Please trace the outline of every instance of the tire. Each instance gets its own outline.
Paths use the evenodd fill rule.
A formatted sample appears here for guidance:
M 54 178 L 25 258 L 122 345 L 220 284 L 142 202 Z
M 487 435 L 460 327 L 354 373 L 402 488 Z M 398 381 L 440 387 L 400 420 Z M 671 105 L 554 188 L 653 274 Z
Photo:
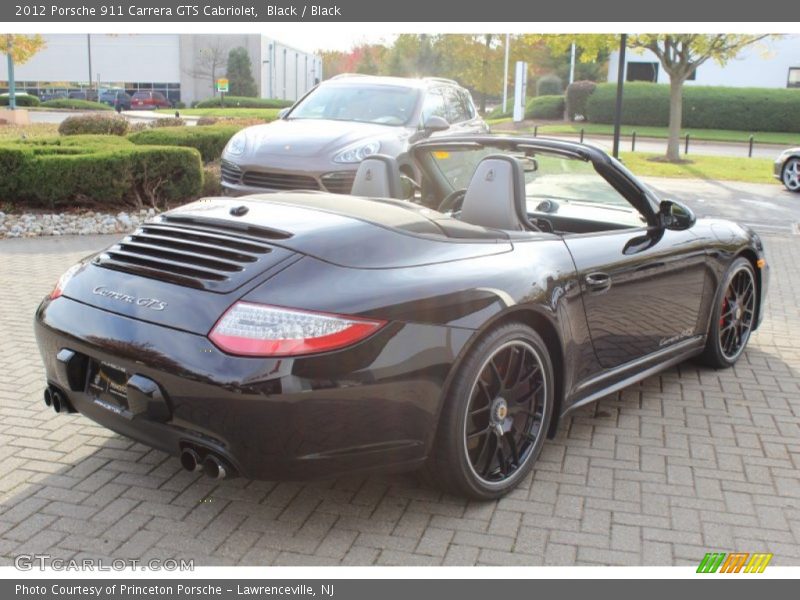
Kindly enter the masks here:
M 729 267 L 716 294 L 714 307 L 711 313 L 711 322 L 705 348 L 699 359 L 701 363 L 714 368 L 728 368 L 734 365 L 743 353 L 749 339 L 755 319 L 756 297 L 758 291 L 753 266 L 746 258 L 738 257 Z
M 781 174 L 781 179 L 784 185 L 788 190 L 796 193 L 800 192 L 800 158 L 796 157 L 788 159 L 784 165 Z
M 552 362 L 545 344 L 536 331 L 520 323 L 510 323 L 493 328 L 471 348 L 459 366 L 446 397 L 432 454 L 427 465 L 427 478 L 434 481 L 447 492 L 479 500 L 488 500 L 501 497 L 517 486 L 530 472 L 542 448 L 552 417 L 554 401 L 554 376 Z

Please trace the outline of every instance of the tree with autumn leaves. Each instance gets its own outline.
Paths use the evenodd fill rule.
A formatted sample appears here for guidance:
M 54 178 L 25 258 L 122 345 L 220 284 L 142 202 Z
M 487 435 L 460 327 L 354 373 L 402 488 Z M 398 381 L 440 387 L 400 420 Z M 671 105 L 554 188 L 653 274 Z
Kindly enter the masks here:
M 712 60 L 722 65 L 735 58 L 746 48 L 769 36 L 761 34 L 750 35 L 740 34 L 635 34 L 627 36 L 627 46 L 635 52 L 648 50 L 656 56 L 670 79 L 670 104 L 666 160 L 679 161 L 680 135 L 682 124 L 683 86 L 700 65 Z M 599 54 L 616 48 L 620 44 L 618 35 L 600 34 L 578 35 L 541 35 L 532 37 L 542 40 L 555 52 L 565 52 L 574 42 L 581 50 L 580 60 L 591 60 Z
M 23 64 L 27 61 L 45 46 L 45 41 L 41 35 L 0 34 L 0 51 L 7 56 L 9 81 L 9 89 L 12 93 L 14 89 L 14 68 L 15 64 Z M 10 101 L 10 105 L 13 109 L 13 92 Z

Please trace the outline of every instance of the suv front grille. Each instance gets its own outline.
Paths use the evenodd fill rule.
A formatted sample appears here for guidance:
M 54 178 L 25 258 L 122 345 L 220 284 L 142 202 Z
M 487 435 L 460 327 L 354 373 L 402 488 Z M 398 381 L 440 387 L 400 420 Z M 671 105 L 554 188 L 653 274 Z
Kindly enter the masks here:
M 320 190 L 317 180 L 310 176 L 305 175 L 258 171 L 246 171 L 242 177 L 242 182 L 248 186 L 277 190 Z
M 145 224 L 94 259 L 95 265 L 186 286 L 224 293 L 235 289 L 276 262 L 271 255 L 275 248 L 258 237 L 286 238 L 286 234 L 269 230 L 241 233 L 232 228 L 201 222 L 177 221 L 171 224 L 167 218 Z
M 339 172 L 334 172 L 323 175 L 321 179 L 326 190 L 332 193 L 341 194 L 350 194 L 352 189 L 356 174 L 356 171 L 341 171 Z
M 221 179 L 225 182 L 235 184 L 239 184 L 241 181 L 242 171 L 236 164 L 223 160 L 221 163 Z

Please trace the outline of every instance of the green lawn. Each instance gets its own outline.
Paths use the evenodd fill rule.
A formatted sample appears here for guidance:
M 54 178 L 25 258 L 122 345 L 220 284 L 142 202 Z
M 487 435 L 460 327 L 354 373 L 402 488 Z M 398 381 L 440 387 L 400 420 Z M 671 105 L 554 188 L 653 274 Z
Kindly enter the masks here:
M 745 143 L 749 141 L 749 136 L 753 133 L 756 142 L 777 144 L 789 146 L 800 145 L 800 133 L 766 132 L 752 132 L 728 130 L 704 129 L 684 129 L 680 135 L 685 136 L 688 132 L 693 139 L 712 141 Z M 589 123 L 550 123 L 539 124 L 538 133 L 542 135 L 552 134 L 571 135 L 579 135 L 582 128 L 586 135 L 613 135 L 613 125 Z M 638 137 L 668 138 L 667 127 L 632 126 L 624 125 L 621 130 L 623 136 L 629 136 L 635 131 Z M 511 119 L 489 119 L 488 124 L 495 126 L 497 130 L 511 129 Z M 515 131 L 533 132 L 533 125 Z M 498 127 L 508 124 L 508 128 Z
M 755 183 L 780 184 L 772 175 L 773 161 L 769 159 L 707 156 L 692 156 L 690 162 L 676 164 L 650 160 L 662 154 L 621 152 L 620 156 L 625 165 L 636 175 L 645 177 L 692 178 L 714 180 L 723 180 Z
M 189 108 L 185 109 L 177 109 L 181 116 L 186 116 L 232 118 L 261 118 L 267 120 L 274 120 L 281 109 L 267 108 Z M 174 115 L 176 109 L 160 109 L 156 112 Z

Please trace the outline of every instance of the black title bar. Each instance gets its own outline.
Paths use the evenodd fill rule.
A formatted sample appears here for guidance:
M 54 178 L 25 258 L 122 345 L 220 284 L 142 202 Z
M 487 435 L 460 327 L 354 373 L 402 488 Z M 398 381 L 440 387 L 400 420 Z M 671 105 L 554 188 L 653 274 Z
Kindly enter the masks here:
M 771 22 L 786 16 L 787 0 L 728 0 L 722 4 L 717 0 L 671 0 L 667 2 L 652 0 L 572 0 L 568 2 L 554 2 L 550 0 L 494 0 L 482 2 L 452 0 L 435 2 L 428 0 L 339 0 L 315 3 L 294 1 L 236 0 L 193 1 L 189 0 L 4 0 L 0 5 L 0 21 L 12 23 L 93 22 L 115 23 L 122 22 L 261 22 L 455 22 L 483 24 L 495 22 L 602 22 L 610 24 L 609 30 L 619 29 L 615 24 L 627 22 Z

